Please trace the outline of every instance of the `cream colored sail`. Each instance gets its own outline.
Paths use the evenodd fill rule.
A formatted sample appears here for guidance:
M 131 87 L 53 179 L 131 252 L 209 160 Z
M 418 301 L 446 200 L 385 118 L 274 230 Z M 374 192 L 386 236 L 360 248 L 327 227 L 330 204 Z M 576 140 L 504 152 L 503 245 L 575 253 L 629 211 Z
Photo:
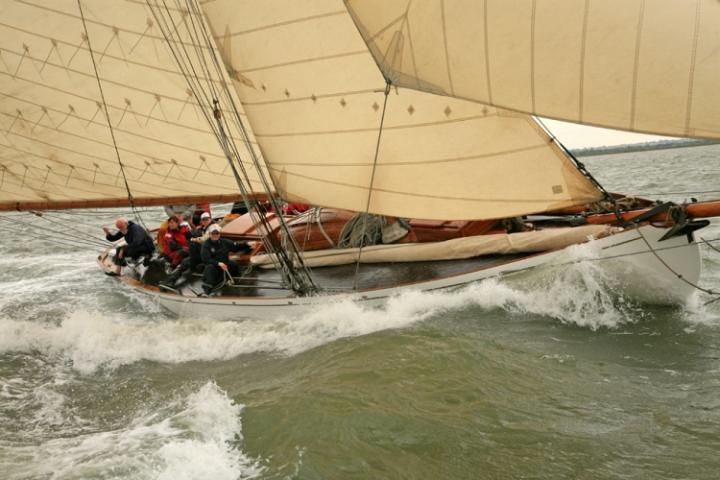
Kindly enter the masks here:
M 286 199 L 310 204 L 407 217 L 441 219 L 473 219 L 496 218 L 544 211 L 599 199 L 602 195 L 574 167 L 530 117 L 473 103 L 400 88 L 390 90 L 376 165 L 374 161 L 383 109 L 385 82 L 341 0 L 216 0 L 203 2 L 202 7 L 257 138 L 278 191 Z
M 123 164 L 130 190 L 137 204 L 159 204 L 203 198 L 208 200 L 235 199 L 239 197 L 238 188 L 216 138 L 188 86 L 185 76 L 180 72 L 152 13 L 145 2 L 133 0 L 99 1 L 81 0 L 88 36 L 77 0 L 3 0 L 0 4 L 0 209 L 29 208 L 64 208 L 127 204 L 127 193 L 119 161 Z M 170 12 L 178 25 L 176 30 L 189 50 L 207 53 L 207 49 L 190 38 L 188 32 L 189 14 L 175 9 Z M 116 151 L 106 117 L 89 47 L 92 47 L 117 147 Z M 237 143 L 244 160 L 248 157 L 242 142 Z M 221 78 L 211 72 L 211 78 L 219 87 Z M 208 85 L 207 77 L 200 71 L 201 81 Z
M 715 0 L 344 0 L 384 74 L 398 85 L 481 102 L 522 112 L 569 121 L 632 131 L 684 137 L 720 138 L 720 2 Z

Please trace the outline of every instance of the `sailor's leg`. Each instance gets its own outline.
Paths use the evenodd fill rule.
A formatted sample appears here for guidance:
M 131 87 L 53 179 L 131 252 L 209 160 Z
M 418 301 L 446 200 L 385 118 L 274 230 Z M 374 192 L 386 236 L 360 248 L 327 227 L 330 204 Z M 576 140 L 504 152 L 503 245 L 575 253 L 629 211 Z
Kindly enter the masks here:
M 203 281 L 202 286 L 203 290 L 206 294 L 210 294 L 215 286 L 221 282 L 223 273 L 222 269 L 218 266 L 212 265 L 206 265 L 205 270 L 203 276 Z
M 127 264 L 125 260 L 125 254 L 126 246 L 122 246 L 116 249 L 116 253 L 113 257 L 112 260 L 115 267 L 114 274 L 120 275 L 121 271 L 121 267 Z
M 185 258 L 161 283 L 166 285 L 173 286 L 178 280 L 184 272 L 191 268 L 191 262 L 190 258 Z
M 231 259 L 228 263 L 228 270 L 231 276 L 234 277 L 238 277 L 239 275 L 240 269 L 239 265 L 236 261 L 232 260 Z

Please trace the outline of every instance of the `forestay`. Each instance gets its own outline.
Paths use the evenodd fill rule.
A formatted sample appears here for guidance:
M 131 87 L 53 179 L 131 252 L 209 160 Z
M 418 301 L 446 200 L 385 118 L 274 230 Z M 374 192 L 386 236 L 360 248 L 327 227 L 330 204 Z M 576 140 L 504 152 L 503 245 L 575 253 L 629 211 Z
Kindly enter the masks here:
M 531 117 L 473 103 L 400 88 L 390 90 L 375 170 L 373 166 L 383 110 L 385 81 L 341 0 L 214 0 L 201 4 L 238 94 L 254 130 L 279 194 L 289 200 L 358 211 L 368 210 L 372 213 L 431 219 L 477 219 L 505 217 L 548 210 L 598 200 L 602 195 L 571 163 Z
M 130 190 L 137 204 L 161 204 L 202 198 L 208 200 L 237 199 L 240 193 L 215 136 L 174 60 L 146 2 L 134 1 L 93 2 L 71 0 L 44 1 L 38 0 L 0 1 L 0 209 L 63 208 L 128 204 L 128 196 L 119 162 L 123 164 Z M 210 58 L 204 45 L 190 42 L 187 12 L 172 10 L 178 35 L 186 39 L 182 46 Z M 109 129 L 90 51 L 91 45 L 117 146 L 117 152 Z M 236 141 L 252 175 L 252 166 L 242 142 Z M 208 83 L 204 73 L 199 71 L 197 81 Z M 222 80 L 216 76 L 209 79 L 217 84 Z
M 346 4 L 381 69 L 395 84 L 557 119 L 632 131 L 684 137 L 720 138 L 720 2 L 715 0 L 423 0 L 346 0 Z

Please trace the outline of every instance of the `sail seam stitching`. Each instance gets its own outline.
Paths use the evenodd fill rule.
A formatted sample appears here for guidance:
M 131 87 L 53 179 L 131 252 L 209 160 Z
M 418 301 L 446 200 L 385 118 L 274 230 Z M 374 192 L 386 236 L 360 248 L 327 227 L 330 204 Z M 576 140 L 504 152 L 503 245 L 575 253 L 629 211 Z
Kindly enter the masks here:
M 591 196 L 585 197 L 576 197 L 572 199 L 544 198 L 512 199 L 503 199 L 460 197 L 454 197 L 413 193 L 374 187 L 372 192 L 376 192 L 401 195 L 418 198 L 429 198 L 441 200 L 445 200 L 477 202 L 494 202 L 509 203 L 550 202 L 554 203 L 587 199 L 592 201 L 596 198 Z M 326 180 L 322 180 L 315 177 L 304 175 L 298 173 L 285 171 L 284 173 L 296 177 L 314 181 L 319 183 L 342 186 L 362 190 L 368 190 L 367 187 L 336 181 Z M 283 172 L 279 169 L 275 169 L 269 164 L 268 169 L 278 172 Z M 573 205 L 577 205 L 576 201 Z
M 105 190 L 95 190 L 76 186 L 70 187 L 63 183 L 58 183 L 48 180 L 43 180 L 42 185 L 36 186 L 29 184 L 27 179 L 20 184 L 16 184 L 21 188 L 26 187 L 42 195 L 48 194 L 46 186 L 55 187 L 61 191 L 55 191 L 52 193 L 72 200 L 72 196 L 61 190 L 68 189 L 76 191 L 101 195 L 108 192 Z M 115 188 L 121 191 L 125 190 L 124 188 L 114 184 L 95 182 L 96 185 Z M 138 189 L 135 190 L 148 195 L 152 195 L 154 192 L 145 191 Z M 45 170 L 38 167 L 29 167 L 44 173 Z M 6 183 L 12 184 L 12 180 L 6 178 Z M 17 176 L 17 174 L 13 172 L 9 172 L 12 176 Z M 42 179 L 36 177 L 35 180 L 40 181 Z M 150 184 L 150 186 L 156 186 L 151 184 Z M 5 191 L 9 190 L 1 189 Z
M 255 137 L 260 138 L 274 137 L 305 136 L 332 134 L 356 133 L 373 131 L 377 130 L 369 126 L 368 128 L 364 128 L 341 130 L 307 131 L 303 132 L 281 133 L 270 133 L 264 134 L 255 132 Z M 385 130 L 401 130 L 415 128 L 423 128 L 438 125 L 444 125 L 488 118 L 488 116 L 478 115 L 469 117 L 449 120 L 405 125 L 401 125 L 385 127 Z
M 447 35 L 447 28 L 445 14 L 445 1 L 441 0 L 440 6 L 441 8 L 441 24 L 442 28 L 444 49 L 445 57 L 445 61 L 449 85 L 450 89 L 450 93 L 454 96 L 454 88 L 451 69 Z
M 171 163 L 170 161 L 154 156 L 122 147 L 118 147 L 120 151 L 131 154 L 157 162 L 159 161 L 165 164 Z M 107 147 L 112 147 L 113 145 L 91 137 L 87 137 L 62 130 L 57 129 L 53 129 L 63 134 Z M 56 145 L 15 132 L 8 132 L 14 135 L 56 148 L 63 148 Z M 179 166 L 193 169 L 198 168 L 191 165 L 189 165 L 176 161 Z M 197 151 L 194 153 L 201 153 L 205 155 L 217 158 L 222 158 L 214 154 Z M 176 146 L 184 150 L 193 151 L 189 148 Z M 9 116 L 6 112 L 0 112 L 1 114 Z M 115 162 L 112 160 L 106 160 L 108 161 Z M 99 159 L 102 157 L 96 157 Z
M 280 68 L 302 64 L 318 62 L 340 58 L 361 55 L 370 55 L 366 49 L 361 51 L 354 51 L 331 55 L 314 57 L 275 64 L 239 70 L 236 72 L 242 74 L 272 69 Z
M 152 142 L 173 147 L 190 152 L 218 158 L 224 158 L 214 153 L 197 149 L 179 144 L 158 139 L 159 138 L 147 136 L 117 127 L 114 127 L 116 131 L 141 139 Z M 62 134 L 68 135 L 94 143 L 98 143 L 102 145 L 111 146 L 111 144 L 104 143 L 91 136 L 85 136 L 70 132 L 54 126 L 50 127 L 38 122 L 36 125 L 38 125 L 47 129 L 56 131 Z M 155 160 L 159 157 L 149 155 L 123 148 L 121 150 Z M 14 116 L 5 111 L 0 110 L 0 115 L 4 115 L 12 118 Z M 95 125 L 103 126 L 103 124 L 95 120 L 89 122 Z M 79 116 L 75 117 L 80 120 L 88 120 Z M 56 112 L 58 110 L 51 110 Z
M 73 150 L 37 140 L 17 134 L 13 134 L 23 138 L 56 148 L 97 161 L 106 163 L 115 164 L 114 160 L 99 157 L 78 151 Z M 18 152 L 62 165 L 67 166 L 68 164 L 60 160 L 53 159 L 34 152 L 24 150 L 14 147 L 2 145 L 5 148 L 13 150 Z M 195 185 L 219 188 L 225 188 L 215 183 L 207 183 L 199 181 L 196 178 L 190 179 L 173 176 L 172 179 L 177 181 L 190 182 Z M 220 172 L 213 172 L 207 168 L 203 168 L 184 165 L 177 162 L 177 168 L 181 167 L 196 172 L 202 171 L 221 178 L 225 177 L 224 173 Z M 150 182 L 146 182 L 138 178 L 134 182 L 152 186 L 164 185 L 166 182 L 154 184 Z M 128 170 L 145 172 L 145 170 L 133 165 L 125 165 Z M 85 166 L 74 166 L 78 169 L 92 173 L 96 171 Z M 151 174 L 168 179 L 168 176 L 152 170 Z M 10 162 L 14 162 L 18 164 L 25 165 L 23 162 L 19 162 L 15 160 L 5 160 Z M 172 162 L 162 161 L 166 166 Z M 42 171 L 39 167 L 32 166 L 29 168 L 35 168 Z
M 274 100 L 247 102 L 242 102 L 244 106 L 259 106 L 279 104 L 290 103 L 304 101 L 313 100 L 313 95 L 309 96 L 295 97 L 289 98 L 285 98 Z M 377 89 L 364 89 L 362 90 L 352 91 L 314 95 L 315 102 L 316 100 L 328 98 L 337 98 L 360 95 L 371 93 L 377 93 Z
M 490 158 L 508 154 L 512 154 L 542 149 L 549 147 L 545 142 L 543 144 L 521 148 L 501 151 L 491 153 L 468 156 L 422 161 L 411 161 L 386 163 L 380 162 L 376 165 L 387 167 L 399 166 L 422 165 L 445 163 L 461 162 L 483 158 Z M 282 162 L 272 162 L 272 166 L 296 166 L 319 167 L 360 167 L 373 165 L 370 163 L 318 163 Z
M 0 95 L 10 98 L 16 101 L 40 108 L 45 108 L 49 111 L 63 115 L 68 115 L 88 124 L 103 125 L 96 121 L 92 118 L 89 118 L 79 115 L 75 112 L 67 112 L 50 107 L 46 107 L 31 101 L 16 97 L 16 96 L 0 91 Z M 209 134 L 213 133 L 208 130 L 202 130 L 197 128 L 163 120 L 156 117 L 148 116 L 138 113 L 138 115 L 147 118 L 148 120 L 153 120 L 177 127 L 185 128 L 198 133 Z M 127 130 L 120 128 L 116 128 L 116 130 L 126 134 L 136 136 L 145 139 L 154 140 L 154 138 L 146 136 Z M 13 116 L 9 112 L 5 112 L 0 109 L 0 114 L 8 116 Z M 214 156 L 225 159 L 224 157 L 208 152 L 207 155 Z M 53 127 L 54 130 L 61 131 L 57 125 Z M 111 106 L 112 108 L 119 110 L 119 108 Z M 184 149 L 191 149 L 188 147 L 181 147 Z M 170 145 L 178 146 L 175 143 Z
M 691 55 L 691 62 L 689 74 L 689 80 L 687 98 L 686 111 L 685 132 L 686 136 L 690 134 L 691 126 L 690 128 L 691 121 L 693 101 L 694 78 L 696 65 L 697 49 L 699 34 L 699 27 L 701 16 L 701 4 L 700 0 L 696 0 L 696 10 L 693 43 Z
M 50 41 L 55 41 L 59 44 L 85 51 L 89 51 L 87 49 L 82 47 L 82 43 L 77 45 L 67 41 L 60 40 L 12 25 L 0 22 L 0 26 L 5 28 Z M 183 75 L 179 72 L 173 70 L 156 66 L 154 65 L 133 60 L 106 53 L 103 58 L 109 58 L 130 64 L 144 67 L 158 71 L 179 76 Z M 60 67 L 56 64 L 50 62 L 46 62 L 50 65 L 69 70 L 69 68 L 65 66 Z M 20 56 L 18 53 L 3 47 L 3 51 L 5 51 Z M 40 61 L 39 58 L 27 56 L 35 60 Z M 78 73 L 84 73 L 74 70 L 70 70 Z M 212 80 L 216 83 L 221 83 L 217 80 Z M 209 79 L 203 78 L 206 82 Z M 67 64 L 71 63 L 69 60 Z M 153 39 L 159 41 L 159 39 Z
M 334 16 L 345 15 L 346 11 L 337 11 L 306 17 L 270 24 L 266 24 L 252 29 L 235 32 L 230 32 L 221 36 L 219 35 L 215 37 L 217 41 L 217 37 L 228 38 L 245 35 L 262 31 L 286 26 L 290 25 Z
M 82 21 L 81 17 L 74 15 L 70 13 L 55 9 L 46 6 L 33 3 L 27 0 L 14 0 L 15 2 L 26 5 L 26 6 L 43 10 Z M 165 41 L 164 37 L 160 37 L 152 35 L 144 35 L 143 32 L 120 28 L 116 29 L 120 32 L 127 33 L 133 35 L 142 36 L 163 42 Z M 112 29 L 117 28 L 111 25 L 90 19 L 85 22 L 110 29 Z M 203 48 L 205 47 L 202 45 L 186 45 L 187 46 L 191 46 Z
M 407 28 L 407 40 L 409 45 L 410 55 L 414 75 L 414 79 L 418 90 L 420 90 L 420 82 L 418 73 L 417 68 L 417 64 L 415 54 L 410 26 L 410 22 L 408 20 L 408 15 L 412 0 L 410 0 L 404 13 L 403 18 L 403 22 L 400 30 Z
M 401 21 L 406 21 L 407 17 L 407 8 L 404 13 L 391 21 L 386 25 L 382 28 L 367 38 L 367 43 L 375 43 L 375 39 L 383 33 L 389 29 L 395 24 Z M 348 4 L 348 10 L 350 13 L 351 9 Z
M 489 53 L 489 43 L 488 20 L 488 0 L 484 0 L 483 4 L 484 12 L 483 21 L 484 19 L 484 39 L 485 61 L 486 78 L 488 99 L 489 103 L 493 104 L 493 98 L 491 84 L 490 62 Z
M 530 75 L 531 98 L 532 106 L 532 112 L 536 113 L 535 80 L 535 48 L 536 46 L 535 39 L 536 7 L 537 9 L 536 0 L 532 0 L 531 19 L 531 23 L 530 40 L 531 44 L 530 53 L 531 68 Z
M 629 129 L 634 131 L 635 123 L 637 95 L 637 91 L 639 72 L 640 53 L 642 37 L 642 31 L 644 20 L 645 4 L 645 0 L 642 0 L 639 11 L 636 35 L 634 60 L 633 75 L 633 83 L 631 97 L 631 107 Z
M 580 73 L 578 95 L 578 121 L 582 121 L 584 112 L 584 90 L 585 68 L 586 52 L 587 32 L 589 17 L 589 8 L 590 0 L 585 0 L 582 33 L 580 57 Z
M 90 41 L 90 39 L 84 17 L 81 0 L 77 0 L 78 7 L 82 21 L 86 38 L 87 38 L 88 47 L 102 101 L 104 111 L 108 124 L 108 128 L 110 132 L 114 149 L 116 153 L 117 159 L 125 186 L 129 203 L 138 220 L 145 226 L 140 215 L 136 211 L 131 190 L 128 181 L 120 155 L 114 131 L 107 106 L 103 89 Z
M 96 101 L 88 97 L 83 96 L 74 92 L 68 91 L 23 77 L 18 76 L 14 76 L 10 73 L 0 71 L 0 75 L 12 76 L 13 78 L 28 82 L 33 84 L 42 86 L 46 88 L 95 103 Z M 159 95 L 155 92 L 138 88 L 130 85 L 101 77 L 102 81 L 109 84 L 129 89 L 133 91 L 152 96 Z M 61 66 L 48 62 L 48 65 L 90 78 L 95 78 L 92 74 Z M 185 104 L 188 99 L 181 99 L 164 94 L 160 97 L 167 100 Z M 132 112 L 137 116 L 168 122 L 167 120 L 157 117 L 150 116 L 137 112 Z M 108 107 L 124 111 L 124 107 L 119 107 L 108 103 Z M 18 55 L 16 52 L 12 52 L 4 48 L 3 51 L 12 53 Z M 36 60 L 35 58 L 26 55 L 26 58 Z

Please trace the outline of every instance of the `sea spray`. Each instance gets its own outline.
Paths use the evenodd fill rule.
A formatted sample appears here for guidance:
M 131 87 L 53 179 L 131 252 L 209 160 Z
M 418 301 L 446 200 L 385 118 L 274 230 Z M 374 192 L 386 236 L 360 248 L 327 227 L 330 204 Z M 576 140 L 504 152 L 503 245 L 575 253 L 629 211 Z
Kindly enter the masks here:
M 107 431 L 89 431 L 84 434 L 67 438 L 62 437 L 44 441 L 32 449 L 21 447 L 15 448 L 16 460 L 7 466 L 10 478 L 44 477 L 50 475 L 54 478 L 153 479 L 166 479 L 183 480 L 211 478 L 221 480 L 233 480 L 257 477 L 263 470 L 262 461 L 247 456 L 239 448 L 242 442 L 241 412 L 244 405 L 237 404 L 211 380 L 192 393 L 169 401 L 164 405 L 139 412 L 124 427 Z M 34 458 L 26 461 L 31 450 Z
M 420 292 L 408 291 L 389 299 L 383 307 L 373 308 L 348 300 L 332 301 L 296 318 L 281 316 L 239 322 L 204 319 L 174 319 L 160 316 L 157 320 L 129 318 L 127 314 L 111 314 L 79 310 L 71 313 L 58 324 L 4 319 L 0 321 L 0 353 L 37 351 L 70 362 L 75 370 L 88 375 L 100 368 L 111 369 L 143 360 L 172 363 L 199 361 L 226 360 L 240 355 L 261 352 L 292 355 L 341 338 L 363 335 L 387 329 L 404 328 L 446 311 L 479 307 L 478 313 L 499 308 L 513 314 L 518 313 L 552 317 L 562 322 L 592 329 L 611 328 L 642 318 L 643 312 L 611 292 L 612 278 L 597 262 L 575 261 L 587 257 L 588 252 L 580 250 L 566 265 L 538 269 L 525 275 L 517 282 L 512 278 L 505 280 L 488 280 L 453 291 Z
M 371 308 L 347 299 L 332 301 L 296 318 L 279 315 L 263 319 L 238 322 L 214 320 L 210 318 L 176 319 L 159 315 L 156 320 L 149 320 L 146 314 L 139 318 L 134 310 L 142 305 L 135 305 L 131 311 L 113 313 L 88 311 L 81 308 L 70 312 L 58 322 L 0 319 L 0 353 L 37 351 L 69 362 L 75 370 L 88 375 L 100 368 L 111 369 L 143 360 L 171 363 L 225 360 L 244 354 L 262 352 L 292 355 L 341 338 L 363 335 L 387 329 L 404 328 L 445 311 L 479 307 L 478 312 L 501 309 L 513 314 L 548 316 L 563 322 L 593 329 L 615 327 L 642 317 L 643 311 L 624 301 L 621 294 L 614 294 L 615 281 L 602 262 L 595 262 L 598 252 L 589 245 L 572 247 L 558 265 L 544 267 L 501 280 L 493 279 L 470 285 L 454 291 L 423 292 L 411 290 L 390 298 L 381 308 Z

